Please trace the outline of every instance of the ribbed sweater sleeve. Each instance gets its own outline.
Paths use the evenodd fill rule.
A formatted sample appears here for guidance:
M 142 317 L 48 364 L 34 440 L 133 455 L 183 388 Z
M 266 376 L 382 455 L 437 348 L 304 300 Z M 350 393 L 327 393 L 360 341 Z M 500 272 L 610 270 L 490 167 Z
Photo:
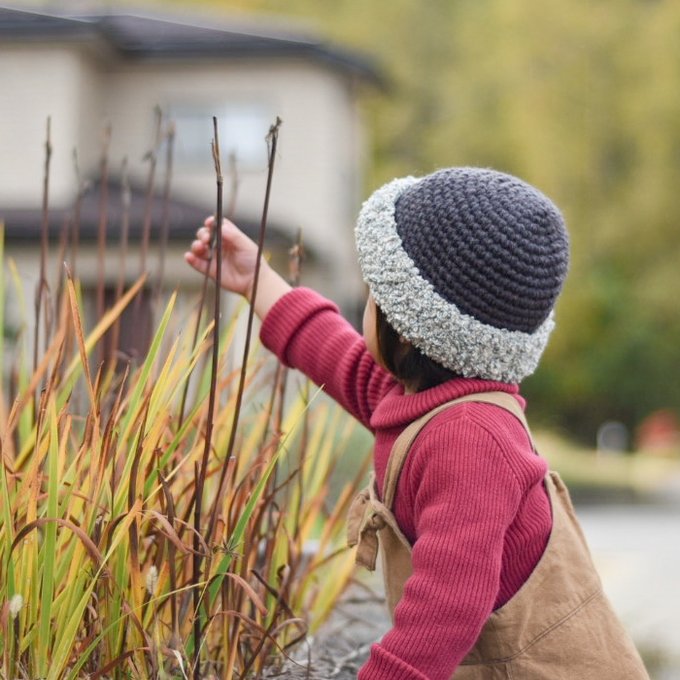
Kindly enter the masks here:
M 506 460 L 504 448 L 487 428 L 468 415 L 476 410 L 463 406 L 455 411 L 453 418 L 434 420 L 418 437 L 409 455 L 406 483 L 399 488 L 411 497 L 400 500 L 413 503 L 416 537 L 412 554 L 413 572 L 406 584 L 403 596 L 396 609 L 394 627 L 372 648 L 370 658 L 359 673 L 359 680 L 448 680 L 477 639 L 483 625 L 492 612 L 499 589 L 505 534 L 517 511 L 521 498 L 521 490 Z
M 264 319 L 260 333 L 263 344 L 277 355 L 282 362 L 288 366 L 302 370 L 313 382 L 322 387 L 351 414 L 367 427 L 373 410 L 382 397 L 395 383 L 394 378 L 376 363 L 367 350 L 363 337 L 340 315 L 336 305 L 309 289 L 297 288 L 286 295 L 275 304 Z

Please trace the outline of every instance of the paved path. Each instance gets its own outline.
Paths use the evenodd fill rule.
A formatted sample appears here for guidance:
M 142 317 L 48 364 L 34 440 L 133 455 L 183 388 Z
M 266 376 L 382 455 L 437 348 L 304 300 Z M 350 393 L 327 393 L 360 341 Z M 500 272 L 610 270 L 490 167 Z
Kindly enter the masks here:
M 645 658 L 653 680 L 680 680 L 680 497 L 669 502 L 651 505 L 623 505 L 578 507 L 577 512 L 590 546 L 606 592 Z

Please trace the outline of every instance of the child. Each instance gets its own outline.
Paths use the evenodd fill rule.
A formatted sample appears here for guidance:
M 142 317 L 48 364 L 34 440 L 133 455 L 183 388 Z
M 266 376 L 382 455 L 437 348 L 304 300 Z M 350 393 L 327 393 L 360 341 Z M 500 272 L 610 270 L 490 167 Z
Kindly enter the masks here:
M 354 503 L 349 529 L 352 542 L 359 543 L 358 560 L 373 567 L 377 533 L 382 547 L 388 600 L 394 623 L 358 674 L 361 680 L 434 680 L 491 678 L 596 680 L 647 678 L 642 663 L 603 595 L 562 484 L 535 452 L 524 419 L 518 384 L 535 369 L 553 326 L 553 309 L 568 269 L 568 238 L 560 212 L 543 194 L 515 177 L 485 169 L 451 167 L 422 178 L 395 179 L 374 193 L 362 208 L 355 231 L 360 265 L 369 293 L 363 320 L 363 337 L 341 318 L 334 304 L 307 289 L 293 289 L 263 261 L 254 307 L 262 321 L 261 340 L 287 364 L 302 370 L 375 434 L 375 484 Z M 227 220 L 222 226 L 223 268 L 221 286 L 251 299 L 257 252 L 255 244 Z M 185 259 L 200 272 L 207 271 L 211 221 L 205 222 Z

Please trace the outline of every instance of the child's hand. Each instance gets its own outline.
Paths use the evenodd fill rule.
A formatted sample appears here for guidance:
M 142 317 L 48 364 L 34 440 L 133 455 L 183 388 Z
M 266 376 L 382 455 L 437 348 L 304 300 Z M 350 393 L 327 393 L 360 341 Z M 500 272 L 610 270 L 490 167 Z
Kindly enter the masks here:
M 255 243 L 231 222 L 225 219 L 222 224 L 222 261 L 220 286 L 226 290 L 243 295 L 248 301 L 252 302 L 258 248 Z M 291 289 L 290 285 L 262 260 L 260 270 L 256 297 L 254 307 L 256 313 L 262 320 L 274 304 Z M 206 273 L 214 279 L 216 275 L 216 257 L 210 257 L 210 248 L 212 232 L 215 227 L 215 218 L 209 217 L 198 231 L 189 251 L 184 254 L 187 263 L 202 274 Z
M 257 245 L 231 222 L 225 219 L 222 224 L 222 261 L 220 286 L 226 290 L 240 294 L 250 300 L 253 286 L 257 257 Z M 184 254 L 186 262 L 202 274 L 208 273 L 210 277 L 214 279 L 216 275 L 216 257 L 210 257 L 212 234 L 215 227 L 215 217 L 210 217 L 205 220 L 204 226 L 198 229 L 196 239 L 192 243 L 189 251 Z

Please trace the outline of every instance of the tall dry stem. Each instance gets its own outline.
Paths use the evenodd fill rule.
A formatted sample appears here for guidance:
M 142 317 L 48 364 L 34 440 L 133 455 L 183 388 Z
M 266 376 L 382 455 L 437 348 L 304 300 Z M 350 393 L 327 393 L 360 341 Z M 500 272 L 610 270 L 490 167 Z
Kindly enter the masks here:
M 233 220 L 236 206 L 238 189 L 238 174 L 235 154 L 230 152 L 229 158 L 231 185 L 228 207 L 227 218 Z M 202 317 L 203 312 L 207 295 L 209 277 L 207 273 L 203 277 L 202 287 L 197 309 L 197 312 L 191 348 L 195 349 L 199 334 L 201 329 Z M 189 387 L 190 385 L 188 379 L 184 387 L 180 405 L 178 423 L 178 430 L 183 426 Z M 210 250 L 208 262 L 208 270 L 210 267 L 215 250 L 214 247 Z
M 123 157 L 121 172 L 121 200 L 122 206 L 120 232 L 119 255 L 119 271 L 116 285 L 115 296 L 115 300 L 118 301 L 122 295 L 126 279 L 126 269 L 128 254 L 128 247 L 130 220 L 130 213 L 132 197 L 128 173 L 128 162 L 127 157 Z M 119 354 L 120 318 L 116 318 L 114 325 L 111 332 L 111 353 L 114 358 L 114 363 Z
M 145 160 L 149 160 L 149 169 L 147 178 L 147 182 L 145 203 L 140 253 L 140 275 L 146 272 L 147 264 L 147 260 L 152 224 L 152 211 L 154 199 L 155 179 L 157 165 L 158 149 L 160 145 L 162 137 L 162 112 L 160 107 L 155 107 L 155 130 L 153 146 L 145 156 Z
M 48 115 L 46 125 L 45 157 L 44 164 L 42 208 L 41 233 L 40 262 L 40 271 L 35 298 L 34 358 L 33 365 L 34 372 L 38 367 L 39 346 L 40 319 L 43 302 L 43 296 L 48 293 L 47 270 L 47 260 L 49 244 L 49 188 L 50 166 L 52 153 L 51 130 L 51 119 Z M 45 343 L 48 339 L 47 329 L 45 329 Z
M 279 130 L 282 122 L 278 116 L 275 122 L 270 128 L 267 138 L 269 148 L 267 180 L 259 234 L 257 255 L 253 286 L 247 324 L 242 363 L 229 440 L 225 457 L 225 464 L 221 470 L 216 495 L 216 502 L 213 506 L 206 536 L 209 543 L 214 531 L 221 502 L 221 498 L 228 468 L 228 463 L 233 455 L 237 428 L 245 382 L 247 363 L 250 352 L 250 346 L 254 316 L 254 305 L 257 293 L 261 260 L 263 253 L 272 183 L 277 147 Z M 222 229 L 219 223 L 218 230 Z
M 159 266 L 156 284 L 155 296 L 157 300 L 162 291 L 164 282 L 166 254 L 168 239 L 170 219 L 170 202 L 173 167 L 174 147 L 176 131 L 174 121 L 169 121 L 166 127 L 165 137 L 166 145 L 165 168 L 165 174 L 162 199 L 162 213 L 160 229 L 159 258 Z
M 96 308 L 97 318 L 101 318 L 104 314 L 105 300 L 105 261 L 108 219 L 109 169 L 109 152 L 112 128 L 108 123 L 103 130 L 102 147 L 100 162 L 100 183 L 97 249 L 97 275 L 96 298 Z M 100 345 L 100 359 L 103 359 L 103 347 Z
M 199 612 L 201 595 L 198 588 L 201 577 L 201 557 L 199 551 L 198 537 L 202 530 L 201 519 L 204 485 L 212 443 L 212 436 L 220 350 L 219 345 L 220 334 L 222 253 L 221 242 L 221 230 L 223 207 L 223 178 L 221 164 L 217 118 L 213 117 L 214 135 L 212 145 L 212 153 L 216 177 L 216 225 L 213 236 L 213 250 L 216 254 L 216 268 L 213 325 L 213 340 L 210 388 L 208 399 L 208 411 L 203 453 L 196 481 L 194 507 L 194 522 L 193 591 L 194 617 L 193 629 L 194 643 L 194 678 L 201 678 L 200 661 L 201 619 Z M 210 542 L 209 533 L 206 540 Z
M 82 204 L 89 185 L 83 178 L 81 173 L 77 150 L 73 149 L 73 163 L 77 186 L 78 187 L 73 210 L 73 215 L 71 225 L 71 232 L 69 242 L 69 250 L 70 254 L 69 261 L 69 267 L 73 275 L 77 280 L 77 267 L 80 235 Z

